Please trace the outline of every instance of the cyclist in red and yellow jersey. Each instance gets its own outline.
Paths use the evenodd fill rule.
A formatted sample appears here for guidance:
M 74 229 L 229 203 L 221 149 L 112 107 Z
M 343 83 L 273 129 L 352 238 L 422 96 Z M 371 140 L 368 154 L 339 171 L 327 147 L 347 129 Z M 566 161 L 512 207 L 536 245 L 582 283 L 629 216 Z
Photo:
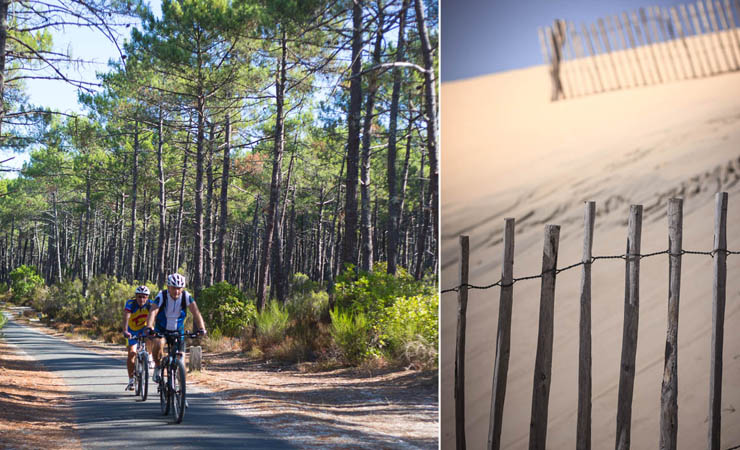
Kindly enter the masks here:
M 132 338 L 136 336 L 141 338 L 146 327 L 149 313 L 151 309 L 152 305 L 148 297 L 150 292 L 147 286 L 138 286 L 135 292 L 135 299 L 128 299 L 125 305 L 123 316 L 123 334 L 128 339 L 127 344 L 128 355 L 127 360 L 127 366 L 129 381 L 125 390 L 132 390 L 134 386 L 134 371 L 137 348 L 137 340 Z

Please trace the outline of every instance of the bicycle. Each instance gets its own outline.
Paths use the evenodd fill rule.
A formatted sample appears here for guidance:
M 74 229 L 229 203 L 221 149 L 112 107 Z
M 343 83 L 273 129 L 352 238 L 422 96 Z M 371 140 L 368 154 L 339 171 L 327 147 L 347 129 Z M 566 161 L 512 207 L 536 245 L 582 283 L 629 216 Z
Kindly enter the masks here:
M 186 375 L 184 363 L 182 358 L 183 353 L 179 351 L 181 340 L 186 337 L 193 338 L 199 337 L 201 333 L 192 333 L 187 331 L 183 333 L 176 331 L 166 331 L 162 333 L 151 332 L 149 336 L 154 338 L 163 337 L 166 339 L 166 356 L 163 356 L 160 362 L 160 376 L 158 384 L 158 390 L 160 397 L 160 407 L 163 415 L 168 415 L 171 408 L 175 419 L 175 423 L 181 423 L 184 416 L 184 411 L 187 405 L 186 398 Z
M 134 336 L 131 338 L 136 340 L 137 350 L 134 373 L 135 387 L 134 392 L 136 396 L 141 396 L 141 401 L 146 401 L 148 393 L 148 385 L 149 355 L 146 348 L 143 336 Z

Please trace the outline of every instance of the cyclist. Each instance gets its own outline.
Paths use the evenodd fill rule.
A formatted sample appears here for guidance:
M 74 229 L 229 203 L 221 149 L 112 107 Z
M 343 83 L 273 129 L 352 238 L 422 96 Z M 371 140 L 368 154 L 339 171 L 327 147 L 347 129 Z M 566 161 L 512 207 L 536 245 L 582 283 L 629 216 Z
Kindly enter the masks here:
M 202 316 L 193 297 L 185 289 L 185 278 L 177 273 L 172 273 L 167 280 L 167 289 L 159 292 L 152 303 L 152 309 L 147 321 L 147 327 L 149 331 L 153 330 L 159 333 L 178 330 L 184 333 L 184 324 L 188 309 L 193 314 L 194 322 L 200 334 L 206 335 L 206 330 Z M 159 382 L 160 370 L 159 364 L 163 355 L 165 342 L 164 338 L 152 340 L 152 353 L 154 358 L 155 366 L 153 377 L 154 382 Z M 180 352 L 184 352 L 184 340 L 181 340 Z
M 127 360 L 127 366 L 129 381 L 125 390 L 132 390 L 134 386 L 134 371 L 137 348 L 137 341 L 135 337 L 142 336 L 145 330 L 150 310 L 152 305 L 148 298 L 150 293 L 148 287 L 143 285 L 136 288 L 135 293 L 135 299 L 130 299 L 126 301 L 123 314 L 123 334 L 128 339 L 127 344 L 128 355 Z

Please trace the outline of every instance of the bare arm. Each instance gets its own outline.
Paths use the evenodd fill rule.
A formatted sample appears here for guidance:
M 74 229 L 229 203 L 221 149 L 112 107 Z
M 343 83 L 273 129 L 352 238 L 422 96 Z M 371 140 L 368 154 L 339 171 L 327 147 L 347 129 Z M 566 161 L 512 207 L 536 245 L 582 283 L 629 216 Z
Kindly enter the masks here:
M 149 312 L 147 319 L 147 327 L 153 329 L 155 320 L 159 307 L 156 303 L 152 303 L 152 306 Z
M 131 314 L 128 310 L 124 310 L 122 328 L 123 334 L 127 336 L 129 335 L 128 330 L 128 322 Z
M 195 326 L 200 330 L 206 330 L 205 326 L 204 321 L 196 303 L 192 302 L 188 307 L 190 311 L 193 315 L 194 321 Z

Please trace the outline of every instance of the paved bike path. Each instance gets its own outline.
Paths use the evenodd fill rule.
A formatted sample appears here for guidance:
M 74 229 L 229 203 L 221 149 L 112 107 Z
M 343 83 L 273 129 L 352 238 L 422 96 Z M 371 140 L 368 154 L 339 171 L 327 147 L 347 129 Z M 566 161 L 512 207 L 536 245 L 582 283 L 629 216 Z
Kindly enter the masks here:
M 268 436 L 266 432 L 246 419 L 232 412 L 213 396 L 188 385 L 188 406 L 182 424 L 173 424 L 172 412 L 167 416 L 161 415 L 157 387 L 150 379 L 149 396 L 146 402 L 142 402 L 129 391 L 124 391 L 127 378 L 123 361 L 94 353 L 10 320 L 2 330 L 7 342 L 16 345 L 45 366 L 49 371 L 63 378 L 71 391 L 71 405 L 75 412 L 78 431 L 84 448 L 107 448 L 138 447 L 154 445 L 177 449 L 206 448 L 245 448 L 274 449 L 295 448 L 284 440 Z

